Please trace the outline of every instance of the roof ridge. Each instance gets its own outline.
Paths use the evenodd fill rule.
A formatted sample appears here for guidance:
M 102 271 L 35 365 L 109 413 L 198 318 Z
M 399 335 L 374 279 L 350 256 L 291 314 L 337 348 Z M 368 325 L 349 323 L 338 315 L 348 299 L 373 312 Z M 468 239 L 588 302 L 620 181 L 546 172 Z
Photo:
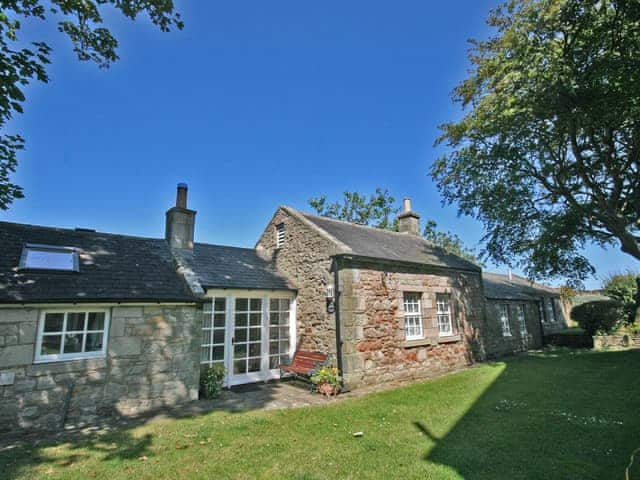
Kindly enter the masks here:
M 309 217 L 317 218 L 356 227 L 362 228 L 373 231 L 399 235 L 405 238 L 414 238 L 420 240 L 432 248 L 439 249 L 447 255 L 451 255 L 476 266 L 476 264 L 456 254 L 449 252 L 441 246 L 431 241 L 426 239 L 421 235 L 416 235 L 405 232 L 400 232 L 383 228 L 364 225 L 337 219 L 330 217 L 302 212 L 297 212 L 303 215 Z
M 318 234 L 338 247 L 344 251 L 341 253 L 351 253 L 352 249 L 343 242 L 308 218 L 306 216 L 305 212 L 300 211 L 292 207 L 281 204 L 280 208 L 312 229 Z
M 162 238 L 118 233 L 107 232 L 95 230 L 78 230 L 75 228 L 59 227 L 43 225 L 14 222 L 4 221 L 0 221 L 0 225 L 3 224 L 32 228 L 53 230 L 86 235 L 105 235 L 128 238 L 136 239 L 160 241 L 166 241 Z
M 194 242 L 194 245 L 208 246 L 212 247 L 227 248 L 241 250 L 246 250 L 250 251 L 257 252 L 256 248 L 248 247 L 241 247 L 230 245 L 215 244 L 211 243 L 201 242 Z

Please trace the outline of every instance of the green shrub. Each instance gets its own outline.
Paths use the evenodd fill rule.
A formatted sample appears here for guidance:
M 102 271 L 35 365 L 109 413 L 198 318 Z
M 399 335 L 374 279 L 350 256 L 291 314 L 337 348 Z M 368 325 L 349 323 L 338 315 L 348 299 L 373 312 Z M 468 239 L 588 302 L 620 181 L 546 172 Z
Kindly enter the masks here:
M 636 305 L 637 286 L 636 277 L 638 274 L 629 270 L 628 272 L 609 275 L 603 282 L 604 291 L 607 296 L 621 304 L 623 308 L 626 322 L 632 323 L 634 318 Z
M 624 319 L 624 310 L 621 304 L 613 300 L 601 300 L 597 301 L 586 302 L 573 308 L 571 312 L 571 318 L 578 323 L 581 328 L 589 335 L 593 335 L 597 333 L 608 333 L 615 329 Z
M 210 399 L 217 398 L 220 394 L 222 390 L 226 372 L 225 368 L 220 363 L 206 369 L 201 375 L 200 384 L 201 382 L 201 390 L 206 399 Z

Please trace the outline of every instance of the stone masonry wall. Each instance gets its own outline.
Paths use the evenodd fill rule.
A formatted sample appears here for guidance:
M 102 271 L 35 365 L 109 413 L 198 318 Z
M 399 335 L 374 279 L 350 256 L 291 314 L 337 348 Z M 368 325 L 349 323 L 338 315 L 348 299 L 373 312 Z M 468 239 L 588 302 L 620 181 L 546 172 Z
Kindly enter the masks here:
M 256 247 L 259 254 L 275 262 L 277 269 L 291 281 L 298 290 L 296 302 L 297 313 L 297 349 L 319 351 L 331 354 L 336 353 L 335 328 L 335 316 L 326 313 L 326 290 L 328 285 L 333 283 L 333 275 L 331 271 L 331 257 L 335 252 L 334 244 L 302 221 L 281 208 L 276 213 L 259 240 Z M 276 248 L 275 228 L 281 222 L 285 227 L 285 243 L 280 249 Z
M 538 303 L 534 301 L 487 300 L 487 322 L 485 332 L 487 356 L 492 358 L 524 351 L 534 348 L 542 348 L 542 342 Z M 503 336 L 502 327 L 500 317 L 500 305 L 508 305 L 511 336 Z M 525 319 L 527 327 L 527 336 L 521 335 L 520 328 L 517 318 L 517 308 L 520 304 L 525 306 Z
M 422 378 L 440 375 L 463 367 L 484 358 L 482 331 L 484 320 L 484 302 L 480 275 L 472 272 L 459 272 L 448 270 L 426 272 L 422 269 L 403 268 L 395 265 L 389 267 L 368 265 L 352 264 L 340 270 L 342 297 L 342 332 L 345 381 L 350 387 L 399 379 Z M 420 292 L 425 339 L 416 341 L 406 341 L 404 331 L 403 298 L 404 292 Z M 451 297 L 454 327 L 454 335 L 446 338 L 439 338 L 436 317 L 436 293 L 449 293 Z
M 62 418 L 66 396 L 71 393 L 67 421 L 73 424 L 89 423 L 104 415 L 116 414 L 125 415 L 137 414 L 155 408 L 197 399 L 199 379 L 198 369 L 200 314 L 195 306 L 112 307 L 106 357 L 39 364 L 33 364 L 39 310 L 35 308 L 0 309 L 0 405 L 0 431 L 23 429 L 59 429 Z

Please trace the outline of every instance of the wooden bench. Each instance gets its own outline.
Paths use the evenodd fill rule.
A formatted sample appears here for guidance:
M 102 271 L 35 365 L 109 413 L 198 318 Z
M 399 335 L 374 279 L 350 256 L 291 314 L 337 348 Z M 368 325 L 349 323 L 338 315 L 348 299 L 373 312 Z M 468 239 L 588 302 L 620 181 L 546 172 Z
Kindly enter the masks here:
M 291 374 L 295 377 L 309 381 L 311 376 L 315 373 L 315 371 L 327 363 L 328 356 L 320 352 L 304 351 L 297 351 L 294 355 L 293 360 L 288 364 L 279 365 L 278 367 L 281 372 L 281 378 L 283 377 L 283 373 Z

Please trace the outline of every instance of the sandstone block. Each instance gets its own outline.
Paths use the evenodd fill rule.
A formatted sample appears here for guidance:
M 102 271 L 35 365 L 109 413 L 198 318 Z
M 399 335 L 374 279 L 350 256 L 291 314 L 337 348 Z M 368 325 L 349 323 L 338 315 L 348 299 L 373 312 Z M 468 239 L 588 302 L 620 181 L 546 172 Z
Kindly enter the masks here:
M 3 368 L 29 364 L 33 362 L 34 354 L 34 345 L 10 345 L 3 347 L 0 351 L 0 368 Z

